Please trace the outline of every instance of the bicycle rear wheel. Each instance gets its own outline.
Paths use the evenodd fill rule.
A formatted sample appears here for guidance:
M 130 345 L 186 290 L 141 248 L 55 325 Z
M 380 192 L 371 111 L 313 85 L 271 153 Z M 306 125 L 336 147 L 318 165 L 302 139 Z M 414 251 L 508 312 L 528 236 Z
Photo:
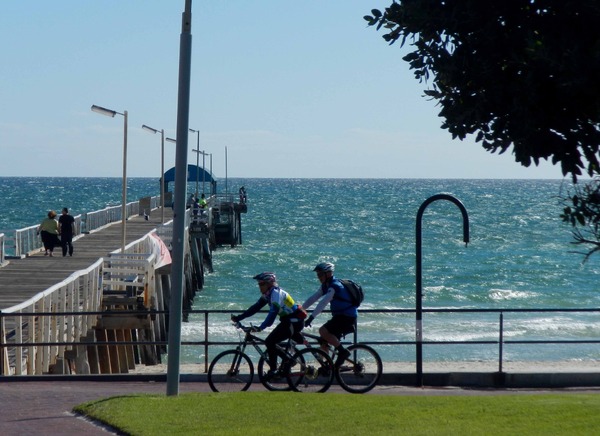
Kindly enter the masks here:
M 333 363 L 330 357 L 322 350 L 318 348 L 305 348 L 296 353 L 289 364 L 288 382 L 294 391 L 301 392 L 325 392 L 331 386 L 334 376 Z
M 364 344 L 357 344 L 347 347 L 350 355 L 341 366 L 335 369 L 336 378 L 344 390 L 353 393 L 364 393 L 369 391 L 375 387 L 382 373 L 382 362 L 380 357 L 374 349 Z
M 244 353 L 238 350 L 229 350 L 221 353 L 214 358 L 209 367 L 208 374 L 208 383 L 212 390 L 216 392 L 227 392 L 244 391 L 248 389 L 252 382 L 254 371 L 253 365 L 249 357 Z
M 259 360 L 257 370 L 259 379 L 266 388 L 271 391 L 288 391 L 291 389 L 286 376 L 287 370 L 287 366 L 282 363 L 282 359 L 279 355 L 277 358 L 277 373 L 273 376 L 269 378 L 267 377 L 267 373 L 270 367 L 267 361 L 262 356 Z

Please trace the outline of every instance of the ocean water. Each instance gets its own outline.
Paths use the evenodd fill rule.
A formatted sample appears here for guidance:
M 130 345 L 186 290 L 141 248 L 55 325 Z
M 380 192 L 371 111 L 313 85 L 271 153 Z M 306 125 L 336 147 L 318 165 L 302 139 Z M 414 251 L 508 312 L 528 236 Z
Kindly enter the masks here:
M 587 309 L 600 307 L 598 255 L 584 264 L 582 255 L 573 253 L 570 228 L 558 219 L 562 208 L 559 198 L 569 187 L 562 180 L 294 179 L 230 179 L 226 182 L 230 193 L 244 185 L 248 193 L 248 213 L 242 216 L 243 244 L 236 247 L 219 247 L 213 254 L 214 273 L 207 275 L 203 291 L 196 298 L 194 309 L 244 310 L 260 296 L 252 276 L 262 271 L 275 271 L 281 286 L 302 302 L 319 286 L 312 268 L 324 259 L 336 263 L 336 276 L 358 280 L 368 293 L 361 309 L 415 309 L 416 222 L 418 207 L 432 195 L 448 192 L 463 203 L 469 214 L 470 243 L 464 246 L 462 216 L 455 204 L 441 199 L 428 205 L 422 220 L 423 309 Z M 1 229 L 25 227 L 39 223 L 49 208 L 70 207 L 76 214 L 120 203 L 121 179 L 77 178 L 3 178 Z M 506 340 L 600 340 L 600 320 L 597 313 L 508 313 L 504 313 L 504 335 Z M 482 341 L 499 339 L 499 314 L 487 313 L 424 313 L 423 330 L 424 341 Z M 415 313 L 362 313 L 359 319 L 359 339 L 377 341 L 413 341 L 415 337 Z M 598 344 L 505 345 L 504 359 L 519 361 L 599 359 L 600 351 Z M 498 345 L 425 346 L 424 359 L 437 361 L 497 359 Z M 211 316 L 209 341 L 234 340 L 237 335 L 225 316 Z M 375 347 L 387 361 L 414 361 L 414 345 L 379 345 Z M 156 179 L 133 179 L 128 182 L 128 201 L 159 193 Z M 203 340 L 204 317 L 194 313 L 182 329 L 182 341 Z M 204 352 L 197 347 L 183 347 L 183 362 L 197 362 Z M 225 182 L 220 181 L 219 193 L 225 188 Z M 262 314 L 251 319 L 259 324 Z M 328 318 L 324 313 L 315 325 Z

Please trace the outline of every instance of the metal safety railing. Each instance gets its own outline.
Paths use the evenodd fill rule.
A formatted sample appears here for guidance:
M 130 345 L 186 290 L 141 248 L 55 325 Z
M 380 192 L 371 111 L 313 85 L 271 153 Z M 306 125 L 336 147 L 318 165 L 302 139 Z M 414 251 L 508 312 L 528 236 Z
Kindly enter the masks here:
M 485 332 L 479 331 L 479 336 L 487 336 L 491 339 L 475 340 L 428 340 L 425 329 L 422 345 L 429 347 L 438 347 L 459 345 L 472 346 L 497 346 L 496 361 L 498 372 L 503 372 L 504 353 L 506 345 L 545 345 L 558 344 L 565 346 L 580 344 L 600 344 L 600 337 L 593 337 L 582 339 L 570 338 L 566 336 L 545 339 L 521 337 L 520 339 L 508 339 L 505 314 L 526 314 L 530 321 L 533 314 L 548 313 L 588 313 L 596 315 L 600 314 L 600 308 L 578 309 L 541 308 L 537 309 L 478 309 L 447 308 L 443 309 L 423 309 L 424 314 L 449 314 L 461 321 L 466 314 L 491 314 L 498 317 L 494 327 Z M 38 355 L 34 351 L 50 350 L 49 352 L 43 351 L 43 355 L 48 355 L 59 346 L 69 350 L 82 345 L 76 338 L 59 337 L 55 336 L 51 338 L 36 337 L 34 341 L 21 341 L 14 333 L 3 328 L 0 338 L 0 366 L 0 374 L 9 375 L 6 367 L 9 363 L 9 356 L 17 354 L 23 358 L 23 354 L 16 351 L 28 347 L 31 356 Z M 193 314 L 200 315 L 202 327 L 198 340 L 180 342 L 182 347 L 202 347 L 204 360 L 204 371 L 206 372 L 211 359 L 211 348 L 226 346 L 235 347 L 240 341 L 223 338 L 223 334 L 211 332 L 210 317 L 225 317 L 235 311 L 230 310 L 197 310 L 185 311 L 188 316 Z M 394 324 L 395 314 L 415 315 L 415 309 L 361 309 L 357 332 L 352 339 L 375 347 L 382 346 L 416 346 L 418 342 L 414 340 L 399 340 L 389 333 L 387 338 L 383 337 L 376 340 L 366 339 L 360 335 L 361 323 L 369 323 L 374 318 L 370 315 L 393 315 L 387 319 L 392 328 Z M 87 318 L 104 316 L 107 312 L 40 312 L 0 313 L 0 326 L 6 326 L 8 318 L 16 316 L 20 319 L 49 318 L 45 323 L 55 325 L 73 315 Z M 168 341 L 98 341 L 84 344 L 88 346 L 106 346 L 123 345 L 168 347 Z M 111 317 L 126 316 L 166 317 L 168 312 L 155 310 L 149 311 L 123 311 L 109 313 Z M 573 353 L 570 358 L 578 358 Z M 379 336 L 387 334 L 382 331 Z

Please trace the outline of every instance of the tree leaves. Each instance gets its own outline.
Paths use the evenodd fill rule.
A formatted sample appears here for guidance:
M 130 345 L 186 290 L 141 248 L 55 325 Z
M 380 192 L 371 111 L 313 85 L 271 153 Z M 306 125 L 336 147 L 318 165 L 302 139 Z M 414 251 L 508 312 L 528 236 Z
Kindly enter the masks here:
M 424 95 L 436 100 L 441 107 L 442 126 L 455 138 L 463 139 L 473 134 L 487 151 L 501 153 L 512 147 L 515 160 L 525 166 L 547 159 L 560 166 L 564 175 L 570 174 L 574 181 L 584 171 L 593 176 L 600 166 L 598 159 L 600 139 L 600 34 L 600 9 L 595 0 L 496 1 L 486 2 L 479 0 L 446 1 L 432 0 L 397 0 L 382 12 L 374 8 L 365 18 L 369 26 L 384 30 L 383 39 L 389 43 L 410 41 L 411 52 L 403 57 L 419 82 L 433 79 Z

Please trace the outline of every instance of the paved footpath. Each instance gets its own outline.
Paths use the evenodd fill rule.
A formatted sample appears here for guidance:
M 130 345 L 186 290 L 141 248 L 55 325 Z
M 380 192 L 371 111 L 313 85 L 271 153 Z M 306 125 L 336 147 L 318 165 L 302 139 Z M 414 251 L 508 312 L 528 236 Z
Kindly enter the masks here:
M 74 414 L 72 410 L 74 406 L 87 402 L 115 396 L 145 393 L 166 395 L 166 382 L 159 382 L 121 381 L 117 382 L 95 381 L 5 381 L 0 379 L 0 435 L 14 436 L 35 434 L 40 436 L 61 435 L 84 435 L 89 436 L 116 434 L 112 431 Z M 450 387 L 435 388 L 427 387 L 422 388 L 399 386 L 382 386 L 375 389 L 368 394 L 419 396 L 424 395 L 492 395 L 556 393 L 589 393 L 600 394 L 600 389 L 555 389 L 551 390 L 527 389 L 465 389 Z M 196 383 L 182 382 L 179 386 L 179 392 L 209 392 L 208 383 Z M 344 393 L 339 386 L 333 386 L 328 392 Z M 251 389 L 262 390 L 261 385 L 254 383 Z

